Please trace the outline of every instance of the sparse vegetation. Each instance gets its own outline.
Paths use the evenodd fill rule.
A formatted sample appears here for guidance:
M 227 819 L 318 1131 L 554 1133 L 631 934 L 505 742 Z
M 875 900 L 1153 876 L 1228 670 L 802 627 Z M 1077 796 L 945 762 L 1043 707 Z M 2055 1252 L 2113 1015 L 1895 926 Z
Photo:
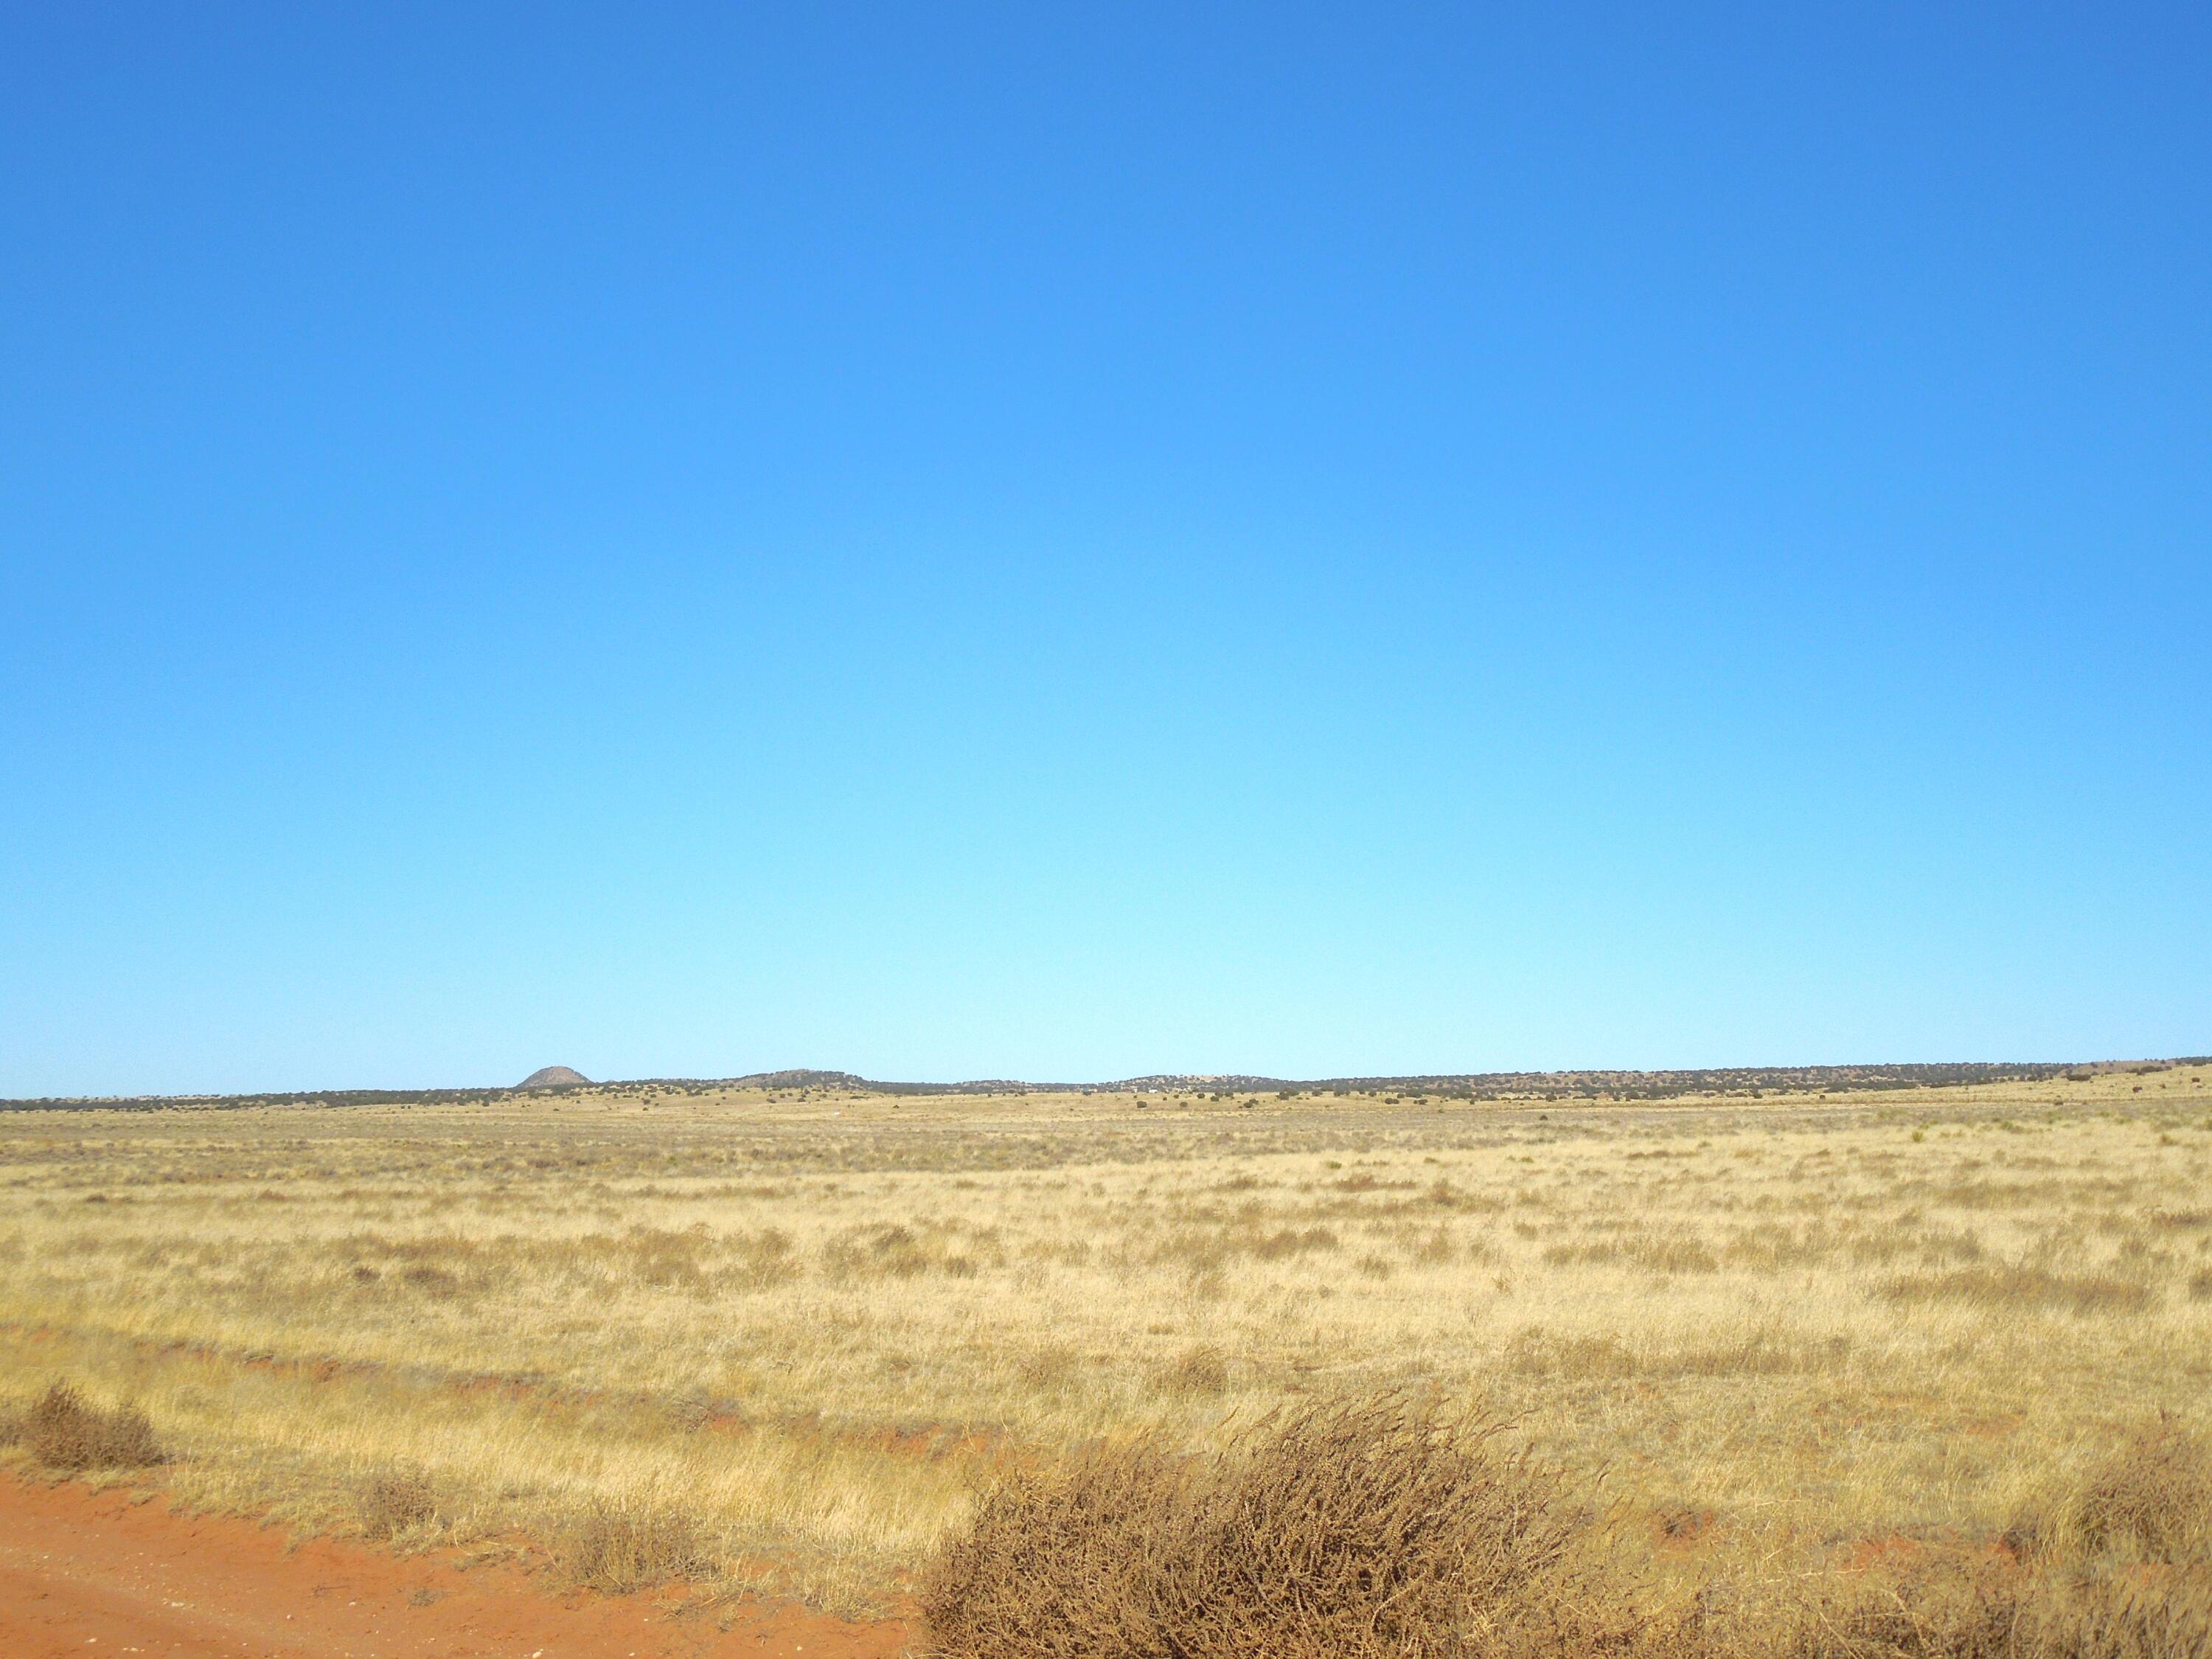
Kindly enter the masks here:
M 605 1593 L 619 1595 L 677 1581 L 711 1577 L 717 1565 L 702 1542 L 697 1525 L 681 1509 L 666 1505 L 640 1505 L 603 1498 L 593 1500 L 580 1515 L 551 1528 L 553 1559 L 575 1583 Z
M 1652 1642 L 1678 1613 L 1710 1631 L 1778 1598 L 1881 1652 L 1899 1596 L 1927 1630 L 1999 1602 L 2047 1635 L 2091 1603 L 2051 1600 L 2053 1583 L 2192 1584 L 2201 1545 L 2149 1542 L 2106 1471 L 2162 1469 L 2157 1492 L 2185 1491 L 2185 1448 L 2212 1436 L 2212 1100 L 2180 1073 L 2153 1104 L 2126 1072 L 1808 1098 L 1765 1091 L 1653 1103 L 1471 1100 L 1447 1091 L 1199 1090 L 1133 1096 L 869 1096 L 842 1085 L 723 1092 L 583 1085 L 508 1099 L 0 1115 L 0 1397 L 19 1402 L 0 1463 L 62 1470 L 31 1443 L 31 1407 L 58 1376 L 104 1413 L 133 1401 L 172 1456 L 155 1478 L 178 1499 L 393 1541 L 538 1549 L 568 1577 L 607 1588 L 746 1571 L 841 1608 L 882 1603 L 981 1514 L 977 1495 L 1118 1445 L 1188 1480 L 1226 1478 L 1261 1421 L 1383 1396 L 1512 1424 L 1504 1445 L 1563 1482 L 1576 1571 L 1610 1642 Z
M 359 1518 L 362 1534 L 376 1541 L 389 1541 L 425 1530 L 437 1520 L 438 1511 L 435 1490 L 431 1482 L 419 1474 L 385 1472 L 371 1476 L 362 1486 L 359 1502 Z
M 2136 1431 L 2119 1448 L 2096 1464 L 2056 1519 L 2059 1540 L 2084 1553 L 2126 1558 L 2165 1566 L 2212 1567 L 2212 1454 L 2203 1439 L 2164 1418 Z
M 2056 1515 L 2014 1533 L 1995 1553 L 1902 1551 L 1893 1570 L 1780 1579 L 1729 1577 L 1717 1564 L 1671 1584 L 1624 1557 L 1603 1522 L 1525 1456 L 1503 1453 L 1498 1431 L 1389 1396 L 1303 1407 L 1204 1455 L 1145 1436 L 1005 1474 L 940 1547 L 923 1579 L 922 1609 L 936 1659 L 1025 1659 L 1040 1653 L 1106 1659 L 1416 1659 L 1478 1654 L 1528 1659 L 2194 1659 L 2212 1650 L 2212 1468 L 2199 1443 L 2161 1422 L 2102 1462 Z M 1678 1510 L 1662 1517 L 1663 1537 L 1695 1541 L 1714 1523 L 1711 1512 Z
M 142 1411 L 126 1405 L 104 1410 L 88 1402 L 75 1387 L 58 1381 L 40 1395 L 28 1408 L 6 1424 L 9 1437 L 22 1446 L 35 1462 L 54 1472 L 71 1474 L 96 1469 L 138 1469 L 161 1463 L 165 1455 L 149 1419 Z

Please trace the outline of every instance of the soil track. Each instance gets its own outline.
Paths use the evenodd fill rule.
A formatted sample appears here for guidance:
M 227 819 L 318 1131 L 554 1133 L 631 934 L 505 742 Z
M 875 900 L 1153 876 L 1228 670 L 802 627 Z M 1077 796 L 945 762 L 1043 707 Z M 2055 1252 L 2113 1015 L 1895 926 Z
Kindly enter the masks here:
M 854 1624 L 790 1607 L 745 1602 L 703 1613 L 684 1613 L 646 1596 L 556 1595 L 514 1566 L 461 1567 L 435 1556 L 401 1559 L 354 1544 L 319 1539 L 295 1547 L 286 1534 L 236 1518 L 178 1515 L 163 1500 L 67 1484 L 46 1486 L 0 1475 L 0 1652 L 11 1659 L 109 1659 L 129 1654 L 155 1659 L 893 1659 L 911 1635 L 902 1623 Z

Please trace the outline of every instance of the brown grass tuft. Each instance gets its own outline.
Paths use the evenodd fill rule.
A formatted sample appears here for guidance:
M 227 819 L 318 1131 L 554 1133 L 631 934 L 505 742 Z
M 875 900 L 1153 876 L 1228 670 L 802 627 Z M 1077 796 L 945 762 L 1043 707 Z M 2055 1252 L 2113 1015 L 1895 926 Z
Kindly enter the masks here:
M 439 1517 L 435 1491 L 429 1480 L 418 1474 L 388 1472 L 372 1477 L 359 1491 L 356 1505 L 363 1534 L 372 1540 L 386 1540 L 427 1528 Z
M 98 1468 L 144 1468 L 167 1461 L 145 1413 L 130 1406 L 105 1411 L 90 1405 L 74 1387 L 57 1381 L 40 1396 L 15 1425 L 15 1437 L 40 1462 L 68 1474 Z
M 555 1532 L 550 1552 L 559 1570 L 577 1583 L 605 1594 L 623 1595 L 665 1583 L 710 1577 L 717 1567 L 691 1518 L 667 1510 L 629 1506 L 603 1498 Z
M 1012 1473 L 982 1498 L 969 1528 L 945 1542 L 925 1574 L 921 1598 L 927 1625 L 945 1659 L 1025 1659 L 1041 1654 L 1096 1656 L 1096 1659 L 1409 1658 L 1467 1651 L 1516 1614 L 1524 1589 L 1558 1566 L 1569 1539 L 1548 1478 L 1497 1447 L 1493 1431 L 1395 1398 L 1310 1406 L 1269 1422 L 1212 1456 L 1178 1455 L 1154 1440 L 1097 1447 L 1058 1467 Z
M 1707 1630 L 1700 1659 L 1762 1659 L 1770 1653 L 1780 1659 L 2201 1659 L 2212 1650 L 2212 1603 L 2201 1583 L 2121 1581 L 2089 1577 L 2038 1577 L 2000 1564 L 1948 1562 L 1917 1570 L 1893 1583 L 1812 1587 L 1763 1620 Z
M 2212 1570 L 2212 1449 L 2170 1422 L 2162 1420 L 2134 1434 L 2127 1443 L 2090 1471 L 2073 1506 L 2072 1527 L 2081 1545 L 2092 1551 L 2119 1550 L 2144 1559 L 2172 1565 L 2196 1564 Z
M 1992 1306 L 2011 1306 L 2064 1310 L 2079 1315 L 2140 1312 L 2154 1299 L 2151 1287 L 2137 1280 L 2100 1273 L 2063 1274 L 2033 1267 L 1976 1267 L 1897 1278 L 1885 1288 L 1889 1298 L 1898 1301 L 1954 1300 Z
M 1158 1371 L 1158 1382 L 1164 1393 L 1199 1397 L 1216 1396 L 1226 1393 L 1231 1382 L 1228 1358 L 1217 1346 L 1208 1344 L 1195 1346 L 1185 1351 Z
M 463 1287 L 460 1279 L 449 1269 L 434 1264 L 418 1263 L 404 1268 L 400 1275 L 403 1282 L 431 1300 L 452 1300 L 461 1293 Z

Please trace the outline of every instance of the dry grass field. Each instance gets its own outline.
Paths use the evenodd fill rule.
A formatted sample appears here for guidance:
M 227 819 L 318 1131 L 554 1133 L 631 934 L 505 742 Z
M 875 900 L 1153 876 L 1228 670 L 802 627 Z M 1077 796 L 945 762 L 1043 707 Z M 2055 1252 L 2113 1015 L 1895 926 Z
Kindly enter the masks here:
M 2212 1437 L 2212 1068 L 1968 1088 L 1611 1103 L 1328 1097 L 894 1096 L 601 1087 L 465 1105 L 0 1112 L 0 1397 L 18 1427 L 0 1462 L 35 1467 L 34 1404 L 58 1381 L 80 1391 L 84 1412 L 143 1411 L 167 1461 L 92 1477 L 161 1485 L 179 1501 L 416 1546 L 520 1553 L 611 1590 L 677 1575 L 724 1591 L 765 1582 L 842 1609 L 907 1596 L 993 1481 L 1024 1480 L 1129 1443 L 1202 1453 L 1242 1443 L 1278 1409 L 1383 1398 L 1504 1424 L 1496 1441 L 1555 1474 L 1581 1542 L 1656 1606 L 1894 1579 L 1938 1564 L 2025 1557 L 2069 1527 L 2077 1578 L 2093 1555 L 2148 1594 L 2198 1593 L 2211 1553 L 2186 1516 L 2196 1447 Z M 2142 1525 L 2096 1520 L 2112 1470 L 2156 1467 L 2177 1482 Z

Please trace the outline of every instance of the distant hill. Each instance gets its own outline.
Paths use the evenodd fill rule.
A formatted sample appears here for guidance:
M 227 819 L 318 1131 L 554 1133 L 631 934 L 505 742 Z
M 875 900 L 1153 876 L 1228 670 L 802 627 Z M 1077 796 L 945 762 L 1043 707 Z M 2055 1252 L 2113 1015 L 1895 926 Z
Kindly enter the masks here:
M 710 1080 L 710 1086 L 772 1089 L 840 1089 L 902 1095 L 989 1095 L 1030 1093 L 1181 1093 L 1235 1092 L 1442 1095 L 1469 1099 L 1584 1098 L 1662 1099 L 1684 1096 L 1884 1091 L 2051 1079 L 2069 1073 L 2123 1068 L 2141 1062 L 2106 1061 L 2087 1063 L 1948 1063 L 1720 1068 L 1650 1072 L 1622 1070 L 1369 1076 L 1301 1079 L 1247 1074 L 1159 1074 L 1094 1083 L 1042 1083 L 998 1079 L 947 1083 L 914 1083 L 871 1079 L 842 1071 L 793 1069 Z M 2153 1064 L 2212 1064 L 2212 1060 L 2182 1060 Z
M 557 1065 L 539 1068 L 516 1085 L 519 1090 L 536 1090 L 587 1085 L 591 1080 L 570 1067 Z
M 772 1089 L 841 1089 L 877 1093 L 967 1095 L 1048 1092 L 1073 1092 L 1091 1090 L 1126 1088 L 1125 1085 L 1091 1085 L 1033 1083 L 1012 1079 L 981 1079 L 945 1084 L 915 1084 L 869 1079 L 848 1072 L 807 1069 L 791 1069 L 710 1080 L 720 1087 Z
M 1652 1101 L 1689 1096 L 1762 1096 L 1888 1091 L 2068 1078 L 2082 1081 L 2097 1073 L 2212 1066 L 2212 1055 L 2163 1060 L 2075 1062 L 1970 1063 L 1752 1067 L 1646 1072 L 1611 1070 L 1352 1077 L 1302 1079 L 1244 1074 L 1158 1074 L 1105 1082 L 1048 1084 L 1002 1079 L 927 1084 L 874 1080 L 842 1071 L 792 1069 L 719 1079 L 641 1079 L 595 1085 L 569 1066 L 544 1067 L 512 1089 L 338 1090 L 244 1095 L 0 1099 L 0 1110 L 222 1109 L 281 1105 L 468 1104 L 496 1101 L 522 1091 L 575 1087 L 618 1091 L 650 1087 L 694 1093 L 720 1089 L 832 1091 L 914 1096 L 1077 1093 L 1098 1095 L 1251 1093 L 1401 1097 L 1504 1101 Z
M 851 1073 L 800 1068 L 748 1074 L 743 1077 L 713 1080 L 722 1086 L 771 1089 L 870 1089 L 877 1086 Z

